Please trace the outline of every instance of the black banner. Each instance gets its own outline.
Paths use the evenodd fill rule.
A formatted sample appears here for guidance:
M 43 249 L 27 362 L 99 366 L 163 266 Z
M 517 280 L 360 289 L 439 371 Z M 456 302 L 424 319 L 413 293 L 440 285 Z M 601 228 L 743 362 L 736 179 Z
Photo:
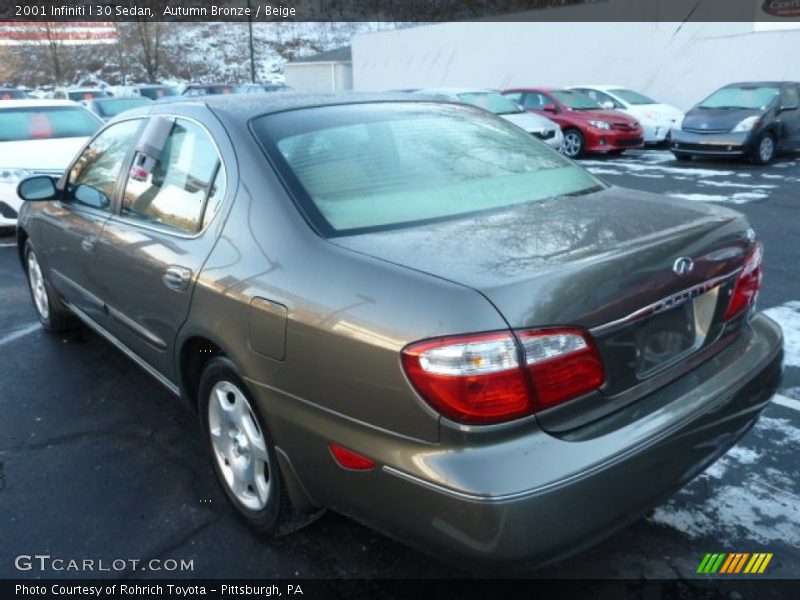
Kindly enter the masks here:
M 558 580 L 554 579 L 526 580 L 270 580 L 139 580 L 117 581 L 95 580 L 0 580 L 0 599 L 17 600 L 35 598 L 54 600 L 75 600 L 98 599 L 105 600 L 154 599 L 261 600 L 271 598 L 314 600 L 321 599 L 387 599 L 391 598 L 465 600 L 476 598 L 498 600 L 513 598 L 537 599 L 542 598 L 591 598 L 595 600 L 667 599 L 740 600 L 780 600 L 797 598 L 798 581 L 774 580 L 743 577 L 689 580 Z
M 408 22 L 429 22 L 479 19 L 497 21 L 561 21 L 652 22 L 800 20 L 800 0 L 277 0 L 0 0 L 0 21 L 22 22 L 97 21 L 105 22 L 148 21 L 314 22 L 341 21 Z

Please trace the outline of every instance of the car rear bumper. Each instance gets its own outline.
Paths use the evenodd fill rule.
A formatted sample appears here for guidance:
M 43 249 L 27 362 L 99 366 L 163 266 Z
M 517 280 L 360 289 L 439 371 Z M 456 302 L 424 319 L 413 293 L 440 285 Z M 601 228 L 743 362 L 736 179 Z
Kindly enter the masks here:
M 262 407 L 276 423 L 274 435 L 299 482 L 314 504 L 331 507 L 447 561 L 480 563 L 523 560 L 542 564 L 581 550 L 637 518 L 710 465 L 748 431 L 777 388 L 782 372 L 783 340 L 779 326 L 760 314 L 736 341 L 690 373 L 631 406 L 583 428 L 559 437 L 541 431 L 533 420 L 519 424 L 512 436 L 502 430 L 478 435 L 463 431 L 461 440 L 428 445 L 336 417 L 270 392 L 260 398 Z M 370 471 L 348 471 L 337 466 L 326 447 L 331 440 L 373 458 L 380 466 Z
M 707 134 L 690 132 L 682 130 L 673 130 L 669 148 L 674 152 L 696 155 L 715 156 L 742 156 L 748 154 L 752 149 L 752 145 L 749 132 L 733 133 L 711 133 Z

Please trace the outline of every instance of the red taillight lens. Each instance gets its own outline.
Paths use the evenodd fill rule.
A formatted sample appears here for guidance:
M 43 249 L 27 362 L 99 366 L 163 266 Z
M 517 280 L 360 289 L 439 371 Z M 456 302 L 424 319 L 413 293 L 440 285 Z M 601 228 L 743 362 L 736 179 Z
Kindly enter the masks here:
M 552 407 L 597 389 L 602 386 L 605 380 L 602 362 L 589 336 L 581 330 L 573 329 L 547 330 L 522 332 L 518 334 L 523 345 L 528 370 L 531 376 L 534 395 L 534 410 L 541 410 Z
M 404 350 L 402 358 L 404 368 L 416 390 L 439 412 L 455 421 L 485 424 L 511 420 L 570 400 L 600 387 L 605 382 L 602 364 L 591 340 L 584 331 L 573 329 L 547 330 L 518 332 L 525 363 L 520 365 L 520 349 L 513 335 L 509 332 L 445 338 L 413 344 Z
M 755 304 L 756 299 L 761 286 L 762 274 L 763 247 L 760 240 L 750 252 L 745 260 L 742 270 L 737 279 L 724 317 L 726 321 L 734 318 Z
M 449 418 L 466 423 L 490 423 L 513 419 L 530 412 L 531 406 L 524 374 L 519 365 L 518 349 L 512 333 L 507 332 L 445 338 L 418 343 L 408 347 L 403 351 L 402 360 L 405 371 L 417 391 L 438 411 Z

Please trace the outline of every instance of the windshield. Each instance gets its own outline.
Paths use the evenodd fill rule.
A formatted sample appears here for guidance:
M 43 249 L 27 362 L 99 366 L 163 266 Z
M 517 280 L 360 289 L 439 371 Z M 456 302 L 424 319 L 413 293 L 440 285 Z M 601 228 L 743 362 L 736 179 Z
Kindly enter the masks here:
M 90 100 L 97 98 L 111 97 L 111 93 L 101 90 L 76 90 L 67 92 L 68 99 L 73 101 Z
M 522 130 L 500 119 L 466 106 L 422 102 L 343 105 L 298 110 L 260 117 L 253 122 L 254 132 L 288 184 L 300 208 L 323 235 L 332 236 L 382 229 L 407 227 L 427 221 L 445 219 L 537 201 L 561 195 L 589 193 L 603 186 L 593 176 Z
M 168 96 L 174 96 L 178 95 L 178 91 L 174 88 L 164 86 L 166 87 L 145 87 L 139 88 L 139 94 L 144 97 L 154 100 Z
M 556 91 L 552 93 L 558 100 L 560 102 L 569 108 L 575 110 L 594 110 L 603 108 L 596 101 L 580 92 L 569 90 L 564 90 L 560 91 Z
M 457 94 L 458 98 L 463 102 L 472 105 L 477 106 L 498 115 L 513 114 L 523 112 L 519 105 L 498 93 L 492 92 L 470 92 Z
M 29 98 L 28 94 L 22 90 L 10 89 L 0 89 L 0 100 L 6 100 L 25 99 Z
M 118 99 L 99 100 L 95 102 L 95 107 L 98 113 L 105 117 L 113 117 L 125 111 L 147 105 L 153 102 L 147 98 L 120 98 Z
M 79 137 L 87 137 L 93 135 L 99 128 L 101 124 L 90 112 L 82 108 L 62 107 L 27 107 L 23 108 L 6 109 L 0 108 L 0 142 L 9 141 Z
M 699 108 L 759 109 L 761 110 L 765 109 L 769 106 L 779 93 L 779 88 L 774 86 L 738 86 L 722 88 L 710 96 L 698 105 Z
M 625 102 L 632 105 L 638 105 L 657 104 L 656 101 L 644 95 L 629 89 L 615 89 L 608 92 L 621 99 Z

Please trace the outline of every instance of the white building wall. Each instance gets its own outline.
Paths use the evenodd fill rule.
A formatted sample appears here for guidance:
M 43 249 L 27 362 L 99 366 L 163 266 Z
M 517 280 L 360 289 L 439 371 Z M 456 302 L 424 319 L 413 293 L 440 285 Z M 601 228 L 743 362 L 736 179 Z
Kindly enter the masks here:
M 285 82 L 298 91 L 305 92 L 318 92 L 348 90 L 353 90 L 352 66 L 348 63 L 340 62 L 303 62 L 299 63 L 287 63 L 284 68 Z
M 559 86 L 608 83 L 630 87 L 685 110 L 725 83 L 746 80 L 800 80 L 800 30 L 762 30 L 751 22 L 720 23 L 586 22 L 512 22 L 466 22 L 439 24 L 357 36 L 352 43 L 354 86 L 356 90 L 378 90 L 444 86 L 475 86 L 501 89 L 516 86 Z

